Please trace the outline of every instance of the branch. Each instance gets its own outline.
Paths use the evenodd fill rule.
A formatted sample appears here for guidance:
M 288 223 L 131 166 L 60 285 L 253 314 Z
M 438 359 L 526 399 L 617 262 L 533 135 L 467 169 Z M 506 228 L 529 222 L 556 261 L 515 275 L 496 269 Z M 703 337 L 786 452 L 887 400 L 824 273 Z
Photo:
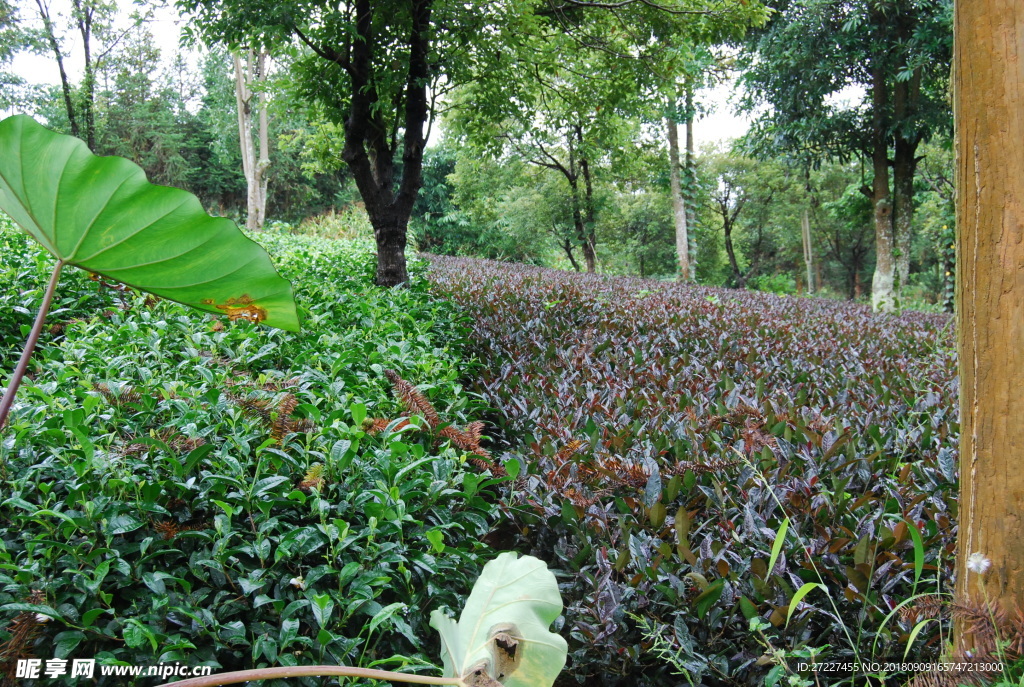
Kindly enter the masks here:
M 347 72 L 351 74 L 351 69 L 348 58 L 335 50 L 331 48 L 325 48 L 315 44 L 293 23 L 292 28 L 301 41 L 307 45 L 314 53 L 321 57 L 337 64 Z

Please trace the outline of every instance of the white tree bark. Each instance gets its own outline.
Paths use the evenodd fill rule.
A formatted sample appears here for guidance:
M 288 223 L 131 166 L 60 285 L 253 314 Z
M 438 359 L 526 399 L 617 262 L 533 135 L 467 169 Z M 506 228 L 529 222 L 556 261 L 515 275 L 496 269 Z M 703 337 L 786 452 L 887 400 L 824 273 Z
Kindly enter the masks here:
M 680 177 L 680 165 L 677 123 L 670 117 L 666 117 L 666 125 L 668 137 L 670 177 L 670 187 L 672 199 L 676 242 L 676 248 L 680 272 L 679 277 L 681 281 L 690 281 L 690 270 L 687 214 L 684 199 L 681 192 Z
M 247 184 L 247 219 L 246 226 L 248 230 L 261 230 L 265 222 L 269 160 L 269 118 L 267 108 L 267 92 L 262 86 L 266 80 L 269 57 L 267 53 L 249 49 L 243 55 L 232 53 L 235 75 L 237 113 L 243 171 Z
M 813 249 L 811 237 L 809 218 L 809 211 L 805 208 L 803 211 L 801 224 L 803 240 L 803 248 L 807 274 L 807 288 L 809 295 L 815 291 L 815 287 L 813 265 Z

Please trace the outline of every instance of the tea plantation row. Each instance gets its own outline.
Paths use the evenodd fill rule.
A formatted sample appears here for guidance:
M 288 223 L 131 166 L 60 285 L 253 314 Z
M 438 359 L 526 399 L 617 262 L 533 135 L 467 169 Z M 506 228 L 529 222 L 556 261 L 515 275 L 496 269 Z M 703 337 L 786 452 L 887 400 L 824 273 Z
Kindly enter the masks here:
M 517 481 L 505 514 L 504 545 L 538 556 L 559 570 L 568 607 L 564 633 L 571 638 L 567 685 L 682 685 L 681 673 L 701 684 L 773 684 L 786 674 L 798 682 L 810 676 L 781 666 L 776 650 L 803 661 L 812 653 L 829 660 L 902 657 L 921 604 L 898 605 L 919 593 L 944 591 L 950 577 L 956 530 L 956 376 L 948 318 L 917 313 L 880 317 L 854 304 L 561 272 L 484 261 L 435 257 L 430 276 L 437 292 L 461 304 L 471 316 L 475 352 L 482 362 L 474 386 L 494 409 L 510 450 L 525 453 L 529 472 Z M 940 623 L 931 623 L 908 653 L 917 659 L 937 654 Z M 789 526 L 774 568 L 768 569 L 777 535 Z M 814 586 L 792 607 L 794 594 L 810 581 Z
M 480 494 L 488 485 L 460 451 L 411 425 L 370 435 L 363 431 L 365 418 L 406 416 L 384 373 L 389 369 L 418 386 L 446 421 L 463 424 L 479 415 L 459 383 L 467 328 L 456 309 L 427 295 L 420 265 L 411 289 L 384 291 L 371 286 L 375 259 L 369 246 L 269 233 L 260 237 L 284 275 L 294 282 L 305 326 L 299 335 L 219 320 L 66 270 L 47 328 L 0 443 L 0 684 L 21 684 L 12 674 L 17 658 L 96 658 L 102 663 L 144 665 L 175 661 L 227 670 L 269 665 L 332 663 L 426 669 L 437 662 L 438 646 L 426 612 L 444 604 L 456 609 L 492 552 L 481 540 L 492 527 L 496 508 Z M 0 358 L 5 373 L 13 368 L 52 264 L 22 233 L 0 226 Z M 323 684 L 310 678 L 288 684 Z

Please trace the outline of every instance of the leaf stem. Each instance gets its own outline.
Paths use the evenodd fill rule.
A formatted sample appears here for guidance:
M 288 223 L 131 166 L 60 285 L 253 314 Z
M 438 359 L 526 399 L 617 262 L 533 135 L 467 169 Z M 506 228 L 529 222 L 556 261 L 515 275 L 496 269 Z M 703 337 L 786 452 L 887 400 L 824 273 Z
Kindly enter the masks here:
M 53 270 L 41 305 L 38 312 L 32 329 L 27 340 L 21 357 L 11 377 L 6 390 L 0 403 L 0 430 L 4 427 L 18 388 L 27 370 L 27 366 L 39 337 L 47 314 L 52 301 L 64 262 L 59 259 Z
M 432 685 L 464 685 L 463 679 L 453 677 L 434 677 L 372 669 L 333 665 L 314 665 L 252 669 L 192 678 L 165 684 L 158 687 L 213 687 L 221 685 L 235 684 L 249 681 L 308 676 L 341 676 Z

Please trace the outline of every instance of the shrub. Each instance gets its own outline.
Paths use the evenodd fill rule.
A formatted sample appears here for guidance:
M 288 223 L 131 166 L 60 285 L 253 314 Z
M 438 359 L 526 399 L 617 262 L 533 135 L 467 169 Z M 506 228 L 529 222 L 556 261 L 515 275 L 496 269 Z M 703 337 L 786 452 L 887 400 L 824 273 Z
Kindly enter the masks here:
M 369 436 L 362 428 L 367 415 L 408 417 L 409 411 L 392 393 L 383 370 L 391 368 L 413 383 L 448 420 L 465 426 L 478 411 L 460 387 L 466 326 L 456 308 L 429 297 L 418 274 L 410 289 L 385 291 L 371 286 L 375 259 L 365 246 L 308 237 L 264 234 L 260 237 L 282 272 L 296 283 L 305 328 L 299 335 L 206 317 L 172 304 L 69 273 L 62 294 L 0 442 L 0 657 L 97 657 L 101 662 L 131 664 L 180 661 L 226 669 L 327 662 L 416 667 L 437 653 L 422 609 L 459 605 L 454 593 L 469 588 L 490 548 L 482 541 L 495 517 L 487 480 L 445 439 L 412 430 L 422 419 Z M 0 329 L 4 369 L 10 369 L 39 294 L 20 290 L 22 284 L 40 284 L 49 267 L 23 235 L 1 227 L 0 311 L 16 313 Z M 16 632 L 27 611 L 37 623 L 29 633 Z
M 824 659 L 902 657 L 911 621 L 889 616 L 899 603 L 950 578 L 955 543 L 957 438 L 955 361 L 944 316 L 909 313 L 889 317 L 849 303 L 560 272 L 474 260 L 435 258 L 431 276 L 437 290 L 465 306 L 473 321 L 474 350 L 483 362 L 475 387 L 501 415 L 508 448 L 523 454 L 529 468 L 514 486 L 506 537 L 558 568 L 566 603 L 571 662 L 562 681 L 593 685 L 656 685 L 680 682 L 657 652 L 652 636 L 659 635 L 698 685 L 745 685 L 763 682 L 775 663 L 764 642 L 790 653 L 820 649 Z M 931 624 L 910 655 L 924 658 L 938 651 Z M 784 522 L 789 528 L 770 571 L 771 551 Z M 808 582 L 823 583 L 793 605 L 794 594 Z M 753 632 L 751 618 L 769 629 Z

